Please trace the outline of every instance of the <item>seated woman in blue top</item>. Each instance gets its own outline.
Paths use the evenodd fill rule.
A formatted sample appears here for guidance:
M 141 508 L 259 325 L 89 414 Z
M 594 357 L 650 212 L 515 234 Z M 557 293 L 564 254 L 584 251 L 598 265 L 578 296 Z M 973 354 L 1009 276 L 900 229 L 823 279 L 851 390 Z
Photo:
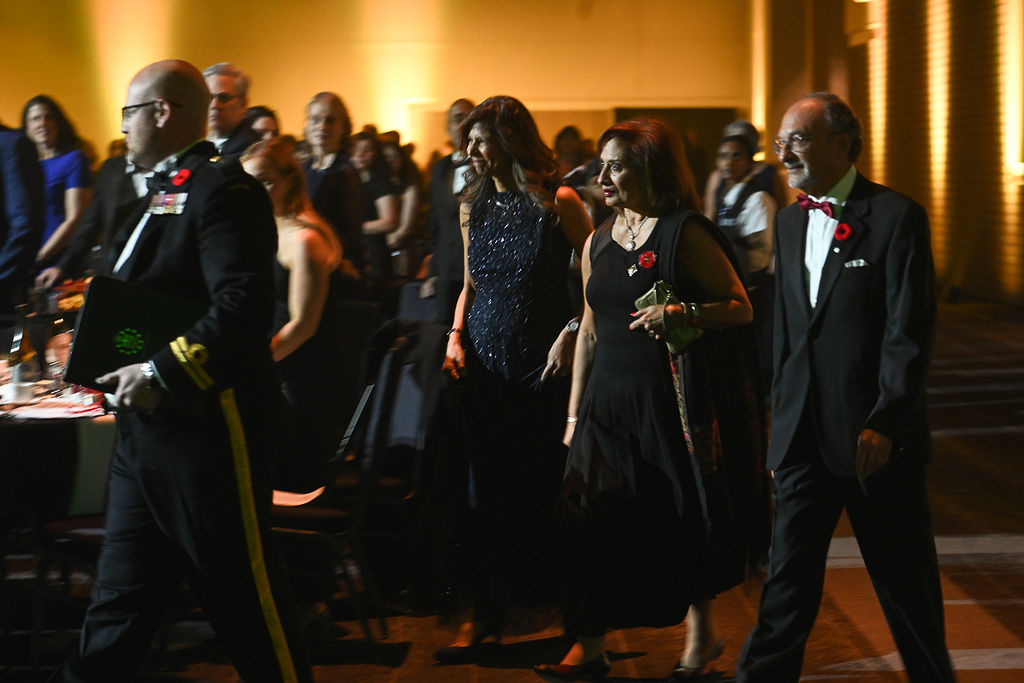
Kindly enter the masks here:
M 92 175 L 89 161 L 82 149 L 82 142 L 59 105 L 47 95 L 36 95 L 25 105 L 22 115 L 22 123 L 25 134 L 36 146 L 44 175 L 45 193 L 45 219 L 42 245 L 35 259 L 37 268 L 53 265 L 73 234 L 92 197 Z

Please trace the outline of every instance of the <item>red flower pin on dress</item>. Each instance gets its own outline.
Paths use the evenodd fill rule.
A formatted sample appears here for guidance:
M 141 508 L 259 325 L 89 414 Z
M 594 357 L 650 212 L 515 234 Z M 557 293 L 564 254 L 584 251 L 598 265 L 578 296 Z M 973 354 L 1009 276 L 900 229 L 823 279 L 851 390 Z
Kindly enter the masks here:
M 835 230 L 834 237 L 838 242 L 846 241 L 852 234 L 852 229 L 850 225 L 846 223 L 839 223 Z
M 645 251 L 639 256 L 638 265 L 643 268 L 648 269 L 653 267 L 657 258 L 656 254 L 652 251 Z
M 189 169 L 183 168 L 176 172 L 171 181 L 172 185 L 177 186 L 181 186 L 187 181 L 191 174 Z

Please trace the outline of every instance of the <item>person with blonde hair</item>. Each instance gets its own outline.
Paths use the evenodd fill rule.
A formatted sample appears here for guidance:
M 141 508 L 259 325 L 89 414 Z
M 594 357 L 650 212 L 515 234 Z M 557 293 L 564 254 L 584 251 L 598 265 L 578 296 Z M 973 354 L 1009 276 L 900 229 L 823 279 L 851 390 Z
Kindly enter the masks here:
M 353 264 L 355 271 L 361 272 L 364 261 L 362 218 L 364 209 L 362 184 L 351 162 L 347 147 L 352 128 L 351 119 L 344 103 L 336 93 L 320 91 L 307 102 L 304 129 L 304 148 L 308 155 L 302 164 L 309 194 L 314 208 L 333 228 L 343 247 L 345 258 Z M 349 298 L 357 298 L 350 294 Z
M 278 237 L 277 257 L 274 265 L 276 292 L 274 332 L 270 342 L 271 352 L 297 425 L 296 446 L 279 469 L 275 485 L 278 489 L 308 491 L 323 485 L 327 463 L 335 445 L 341 409 L 338 392 L 322 392 L 323 386 L 332 386 L 342 371 L 335 351 L 342 329 L 337 307 L 337 270 L 343 257 L 341 245 L 330 226 L 314 210 L 305 189 L 304 175 L 292 152 L 292 146 L 278 137 L 252 144 L 240 157 L 243 168 L 264 185 L 273 205 Z

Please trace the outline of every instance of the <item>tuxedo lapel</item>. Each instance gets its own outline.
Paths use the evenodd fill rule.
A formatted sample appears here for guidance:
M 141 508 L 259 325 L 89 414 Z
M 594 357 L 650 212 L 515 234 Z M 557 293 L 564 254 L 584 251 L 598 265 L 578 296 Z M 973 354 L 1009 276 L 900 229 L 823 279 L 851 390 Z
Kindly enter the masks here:
M 808 220 L 808 213 L 802 210 L 797 212 L 790 212 L 794 218 L 783 225 L 780 221 L 780 229 L 789 234 L 780 234 L 781 261 L 787 264 L 792 276 L 783 281 L 783 286 L 787 288 L 786 301 L 804 302 L 798 309 L 805 320 L 809 319 L 810 314 L 809 297 L 804 265 L 804 258 Z
M 123 178 L 119 179 L 117 196 L 116 201 L 117 205 L 122 205 L 132 203 L 139 198 L 136 192 L 133 180 L 131 175 L 126 174 Z
M 167 220 L 167 216 L 152 214 L 140 234 L 131 254 L 119 271 L 126 279 L 132 279 L 136 273 L 136 264 L 141 263 L 145 264 L 153 262 L 151 257 L 156 247 L 160 231 Z
M 828 302 L 829 297 L 843 268 L 843 264 L 850 258 L 850 254 L 854 253 L 858 244 L 870 231 L 865 220 L 870 211 L 869 203 L 862 198 L 858 188 L 863 184 L 863 177 L 858 175 L 856 183 L 841 214 L 839 225 L 848 225 L 849 229 L 846 239 L 838 239 L 834 234 L 822 271 L 819 286 L 817 304 L 811 317 L 812 323 L 818 318 Z M 837 226 L 837 235 L 841 229 Z
M 185 209 L 191 187 L 190 178 L 202 165 L 216 153 L 214 145 L 207 141 L 198 141 L 191 146 L 181 155 L 173 172 L 162 174 L 162 181 L 149 185 L 160 191 L 150 190 L 133 215 L 133 219 L 125 223 L 114 242 L 113 249 L 108 262 L 113 269 L 130 236 L 146 212 L 152 211 L 128 258 L 117 273 L 127 279 L 132 277 L 136 263 L 140 261 L 140 255 L 150 253 L 162 227 L 172 215 L 180 215 Z
M 108 271 L 112 272 L 130 236 L 146 212 L 153 193 L 149 192 L 134 205 L 134 210 L 127 214 L 129 217 L 118 225 L 113 231 L 113 237 L 106 255 Z M 115 209 L 112 220 L 116 220 L 118 213 Z
M 116 230 L 132 216 L 137 214 L 140 206 L 144 205 L 144 199 L 133 196 L 132 197 L 110 209 L 110 225 Z

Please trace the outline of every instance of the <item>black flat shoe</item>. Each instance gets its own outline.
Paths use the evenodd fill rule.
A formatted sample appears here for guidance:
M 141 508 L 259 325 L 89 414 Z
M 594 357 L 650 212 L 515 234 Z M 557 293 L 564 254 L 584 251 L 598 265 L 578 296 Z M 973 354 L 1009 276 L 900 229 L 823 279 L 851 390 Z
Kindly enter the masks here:
M 537 675 L 546 680 L 562 681 L 597 680 L 602 679 L 607 676 L 611 669 L 611 664 L 603 653 L 601 656 L 582 663 L 578 665 L 556 664 L 555 665 L 543 664 L 534 667 L 534 671 Z

